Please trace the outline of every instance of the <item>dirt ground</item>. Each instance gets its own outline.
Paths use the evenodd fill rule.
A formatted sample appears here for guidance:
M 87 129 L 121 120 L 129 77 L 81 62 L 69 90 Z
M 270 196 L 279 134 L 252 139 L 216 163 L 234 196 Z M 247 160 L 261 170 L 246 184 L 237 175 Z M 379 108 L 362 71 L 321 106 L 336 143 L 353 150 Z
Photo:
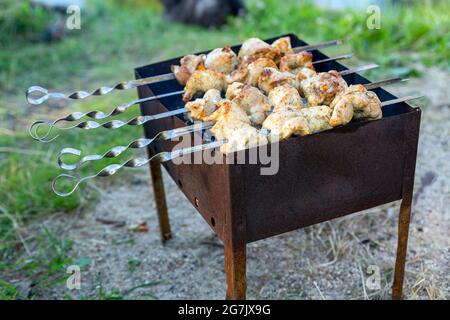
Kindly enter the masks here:
M 102 189 L 99 203 L 91 210 L 77 214 L 60 214 L 35 223 L 34 228 L 44 223 L 64 237 L 74 240 L 74 252 L 80 257 L 88 257 L 91 263 L 81 275 L 81 291 L 69 291 L 63 285 L 44 298 L 63 298 L 66 293 L 74 297 L 95 296 L 100 279 L 106 292 L 116 291 L 120 293 L 139 285 L 145 286 L 124 296 L 131 299 L 223 299 L 225 294 L 225 275 L 223 269 L 223 247 L 211 230 L 166 174 L 164 178 L 174 239 L 164 245 L 160 243 L 158 226 L 148 170 L 137 170 L 131 182 L 124 181 Z M 396 202 L 332 221 L 250 244 L 248 250 L 248 299 L 389 299 L 396 245 L 398 202 Z M 450 93 L 448 87 L 450 75 L 444 71 L 430 70 L 423 77 L 388 89 L 400 95 L 425 93 L 430 103 L 424 108 L 416 175 L 414 204 L 407 261 L 404 293 L 408 299 L 448 299 L 450 291 L 450 238 Z M 366 286 L 371 264 L 380 270 L 379 287 Z M 149 232 L 135 232 L 133 227 L 147 221 Z M 104 220 L 116 221 L 117 225 L 107 224 Z

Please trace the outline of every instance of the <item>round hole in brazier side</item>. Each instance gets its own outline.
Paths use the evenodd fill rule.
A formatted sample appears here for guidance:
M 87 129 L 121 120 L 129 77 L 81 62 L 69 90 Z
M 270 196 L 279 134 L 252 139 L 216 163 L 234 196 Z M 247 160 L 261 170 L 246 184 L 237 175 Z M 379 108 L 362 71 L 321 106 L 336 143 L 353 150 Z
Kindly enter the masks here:
M 198 198 L 194 197 L 194 202 L 196 207 L 200 206 L 199 205 L 199 202 Z
M 183 188 L 183 185 L 181 181 L 182 180 L 178 180 L 177 182 L 180 188 Z
M 211 217 L 210 222 L 211 220 L 211 224 L 214 228 L 215 226 L 215 221 L 214 217 Z

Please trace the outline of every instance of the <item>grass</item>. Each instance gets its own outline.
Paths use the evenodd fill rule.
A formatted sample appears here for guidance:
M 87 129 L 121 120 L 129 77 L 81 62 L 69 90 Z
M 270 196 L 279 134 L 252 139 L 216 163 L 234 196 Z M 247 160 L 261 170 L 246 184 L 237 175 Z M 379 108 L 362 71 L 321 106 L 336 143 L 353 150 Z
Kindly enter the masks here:
M 290 0 L 281 5 L 275 0 L 248 0 L 248 14 L 244 17 L 232 18 L 227 26 L 215 30 L 169 23 L 163 20 L 159 6 L 153 1 L 139 1 L 137 7 L 121 1 L 109 2 L 94 0 L 82 14 L 82 30 L 74 30 L 60 43 L 35 42 L 47 22 L 56 20 L 56 15 L 43 10 L 30 8 L 22 1 L 3 1 L 0 13 L 0 91 L 2 95 L 0 103 L 0 256 L 3 261 L 14 261 L 24 250 L 13 250 L 19 241 L 16 230 L 30 219 L 60 211 L 68 212 L 85 208 L 93 202 L 97 194 L 85 185 L 71 197 L 61 198 L 51 193 L 50 182 L 61 171 L 56 164 L 56 154 L 64 147 L 82 148 L 83 153 L 103 153 L 111 146 L 127 144 L 130 140 L 142 136 L 142 128 L 126 128 L 112 132 L 102 129 L 85 132 L 81 130 L 65 133 L 51 144 L 39 144 L 29 137 L 25 127 L 35 118 L 53 118 L 78 110 L 106 110 L 135 97 L 135 90 L 70 104 L 53 102 L 45 106 L 32 107 L 27 105 L 23 93 L 30 86 L 36 84 L 66 92 L 76 89 L 92 89 L 102 85 L 133 78 L 134 67 L 192 52 L 241 42 L 251 35 L 263 38 L 292 32 L 311 43 L 343 37 L 347 41 L 344 47 L 329 49 L 329 53 L 353 51 L 360 60 L 375 61 L 383 66 L 371 76 L 392 75 L 420 76 L 421 64 L 449 69 L 450 53 L 450 23 L 448 16 L 450 5 L 444 1 L 432 5 L 420 3 L 396 10 L 382 10 L 382 27 L 379 31 L 366 29 L 366 11 L 332 11 L 319 8 L 307 1 L 302 2 Z M 81 170 L 82 175 L 94 173 L 112 161 L 100 161 Z M 6 282 L 0 287 L 4 288 L 5 296 L 16 297 L 18 293 Z M 135 108 L 120 119 L 129 119 L 139 111 Z M 333 256 L 340 255 L 337 251 L 329 253 Z M 39 263 L 45 268 L 45 261 L 41 259 Z M 22 270 L 20 266 L 14 265 L 14 270 Z M 118 161 L 128 158 L 129 154 L 121 157 Z M 29 273 L 37 272 L 36 268 Z
M 0 270 L 2 277 L 9 278 L 15 278 L 19 273 L 22 283 L 28 283 L 28 287 L 24 290 L 20 290 L 13 284 L 0 278 L 0 300 L 17 299 L 33 299 L 40 296 L 44 292 L 64 283 L 68 276 L 65 271 L 67 266 L 75 261 L 71 255 L 70 250 L 72 245 L 71 241 L 64 239 L 59 239 L 50 230 L 43 226 L 41 231 L 33 242 L 33 248 L 26 248 L 27 254 L 20 258 L 14 257 L 10 260 L 4 258 L 2 261 L 8 261 L 8 263 L 0 263 Z M 26 241 L 21 244 L 25 245 Z

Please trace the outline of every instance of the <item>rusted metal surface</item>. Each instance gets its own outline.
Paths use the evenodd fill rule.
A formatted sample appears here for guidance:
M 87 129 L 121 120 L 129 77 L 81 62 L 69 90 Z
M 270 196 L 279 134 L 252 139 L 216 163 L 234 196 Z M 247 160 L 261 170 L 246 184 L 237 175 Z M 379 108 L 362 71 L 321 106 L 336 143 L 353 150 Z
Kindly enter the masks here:
M 246 271 L 246 245 L 235 247 L 228 245 L 224 245 L 224 260 L 227 285 L 226 299 L 231 300 L 242 300 L 246 299 L 246 290 L 247 286 Z
M 163 243 L 168 240 L 172 238 L 170 224 L 168 214 L 165 193 L 160 164 L 156 162 L 149 162 L 150 170 L 154 192 L 154 196 L 156 204 L 159 226 L 160 230 L 161 240 Z
M 247 243 L 339 217 L 403 198 L 399 224 L 399 238 L 393 298 L 400 297 L 403 278 L 413 181 L 420 121 L 420 109 L 410 107 L 406 102 L 383 107 L 383 119 L 370 122 L 356 122 L 321 133 L 303 137 L 293 137 L 279 143 L 279 172 L 274 176 L 260 176 L 261 165 L 245 164 L 189 164 L 175 165 L 170 161 L 163 165 L 184 194 L 224 243 L 228 286 L 227 297 L 242 298 L 241 289 L 237 288 L 236 279 L 242 282 L 245 277 L 245 247 Z M 181 97 L 170 97 L 159 100 L 141 103 L 142 115 L 149 115 L 184 107 Z M 159 132 L 188 124 L 181 114 L 170 118 L 157 120 L 145 126 L 146 137 L 151 138 Z M 139 98 L 183 89 L 175 80 L 139 87 Z M 170 65 L 179 62 L 178 58 L 135 69 L 139 78 L 168 72 Z M 317 66 L 317 71 L 346 70 L 344 66 L 334 60 Z M 150 147 L 152 153 L 171 149 L 178 142 L 165 142 Z M 344 77 L 349 84 L 370 82 L 358 74 L 351 74 Z M 381 101 L 391 100 L 397 97 L 380 88 L 374 89 Z M 326 59 L 327 55 L 313 50 L 314 60 Z M 290 35 L 294 47 L 306 44 L 294 36 Z
M 413 196 L 415 169 L 416 163 L 420 121 L 420 113 L 417 117 L 409 119 L 409 124 L 405 125 L 405 146 L 406 150 L 403 177 L 402 200 L 400 207 L 398 226 L 398 239 L 395 269 L 392 292 L 392 299 L 397 300 L 402 299 L 403 286 L 407 248 Z M 417 130 L 412 130 L 409 128 L 417 128 Z

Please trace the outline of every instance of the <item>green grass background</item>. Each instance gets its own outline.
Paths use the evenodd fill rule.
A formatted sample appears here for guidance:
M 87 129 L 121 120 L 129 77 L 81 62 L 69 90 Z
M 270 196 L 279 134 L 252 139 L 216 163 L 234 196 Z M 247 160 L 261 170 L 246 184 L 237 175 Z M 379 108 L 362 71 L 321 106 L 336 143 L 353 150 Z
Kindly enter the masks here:
M 51 144 L 42 144 L 32 140 L 27 132 L 27 126 L 36 118 L 51 118 L 77 110 L 108 110 L 137 96 L 134 90 L 66 105 L 28 106 L 23 95 L 28 86 L 36 84 L 68 93 L 73 89 L 89 90 L 99 86 L 133 78 L 133 69 L 138 66 L 192 52 L 238 43 L 251 36 L 264 38 L 292 32 L 310 43 L 340 38 L 345 40 L 345 46 L 327 49 L 328 53 L 354 52 L 357 58 L 347 63 L 356 64 L 366 61 L 378 62 L 382 67 L 368 75 L 373 77 L 404 76 L 419 76 L 426 67 L 450 68 L 450 20 L 448 16 L 450 5 L 448 1 L 412 1 L 403 7 L 381 11 L 381 30 L 369 30 L 366 26 L 367 13 L 363 10 L 349 10 L 335 11 L 318 7 L 309 1 L 270 1 L 247 0 L 248 13 L 245 17 L 231 18 L 228 25 L 220 28 L 207 29 L 170 23 L 163 19 L 160 6 L 157 1 L 110 1 L 90 0 L 81 16 L 81 30 L 71 30 L 62 42 L 50 43 L 39 41 L 44 28 L 57 18 L 56 14 L 31 6 L 25 1 L 1 0 L 0 5 L 0 260 L 0 273 L 11 267 L 6 261 L 16 262 L 22 250 L 13 250 L 17 244 L 17 229 L 31 218 L 59 212 L 70 212 L 90 205 L 95 198 L 95 192 L 88 192 L 84 186 L 69 198 L 56 197 L 50 190 L 50 181 L 62 171 L 56 166 L 56 155 L 62 147 L 81 147 L 84 153 L 103 153 L 111 146 L 128 143 L 132 139 L 142 136 L 142 128 L 126 128 L 112 132 L 102 129 L 86 132 L 80 130 L 64 134 Z M 54 256 L 41 259 L 34 272 L 53 269 L 55 265 L 42 262 L 56 259 L 56 267 L 64 265 L 65 257 Z M 85 168 L 82 174 L 95 172 L 112 161 L 103 161 Z M 4 281 L 3 290 L 4 298 L 17 296 L 13 286 Z M 127 119 L 139 113 L 136 107 L 120 119 Z M 118 159 L 125 159 L 129 154 Z

